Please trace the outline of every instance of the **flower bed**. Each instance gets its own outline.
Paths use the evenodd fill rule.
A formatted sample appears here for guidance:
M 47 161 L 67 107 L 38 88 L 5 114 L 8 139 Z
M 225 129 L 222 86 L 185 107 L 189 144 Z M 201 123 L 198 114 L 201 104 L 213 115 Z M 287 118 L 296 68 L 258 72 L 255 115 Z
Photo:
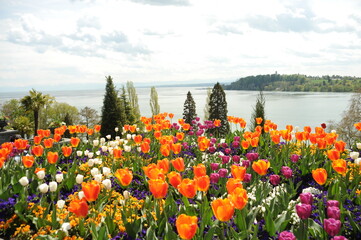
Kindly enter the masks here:
M 207 134 L 207 129 L 219 126 L 217 122 L 200 123 L 198 119 L 189 124 L 171 119 L 173 115 L 164 113 L 157 116 L 153 125 L 150 118 L 142 118 L 146 130 L 142 131 L 135 126 L 125 125 L 118 136 L 99 137 L 99 125 L 90 130 L 84 126 L 67 126 L 73 137 L 67 142 L 59 143 L 67 127 L 56 128 L 53 135 L 47 130 L 39 130 L 32 143 L 22 139 L 0 145 L 0 238 L 13 239 L 294 239 L 361 239 L 360 172 L 359 144 L 346 148 L 345 143 L 337 139 L 337 133 L 325 131 L 323 127 L 298 129 L 288 126 L 282 130 L 277 130 L 277 125 L 270 121 L 258 120 L 259 126 L 252 132 L 246 130 L 246 123 L 242 118 L 228 117 L 234 131 L 223 138 Z

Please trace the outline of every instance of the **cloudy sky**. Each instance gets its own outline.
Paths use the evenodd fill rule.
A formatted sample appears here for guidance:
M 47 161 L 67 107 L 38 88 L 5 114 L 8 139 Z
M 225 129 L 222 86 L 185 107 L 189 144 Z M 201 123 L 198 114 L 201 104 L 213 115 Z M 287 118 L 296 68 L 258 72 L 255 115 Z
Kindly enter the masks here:
M 117 84 L 126 82 L 155 84 L 173 82 L 230 82 L 249 75 L 266 74 L 277 72 L 281 74 L 289 74 L 298 73 L 310 75 L 348 75 L 361 77 L 361 1 L 349 0 L 163 0 L 0 0 L 0 92 L 21 88 L 45 89 L 54 86 L 58 89 L 99 86 L 105 86 L 105 76 L 111 75 Z

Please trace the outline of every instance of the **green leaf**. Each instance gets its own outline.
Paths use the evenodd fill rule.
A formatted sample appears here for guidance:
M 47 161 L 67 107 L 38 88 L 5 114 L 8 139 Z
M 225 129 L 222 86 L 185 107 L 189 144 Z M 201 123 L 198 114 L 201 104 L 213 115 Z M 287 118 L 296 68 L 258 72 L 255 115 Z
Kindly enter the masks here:
M 215 227 L 211 227 L 207 233 L 205 234 L 204 239 L 207 240 L 212 240 L 216 229 Z
M 276 232 L 275 224 L 272 218 L 272 214 L 268 207 L 269 206 L 266 206 L 265 221 L 265 225 L 266 229 L 270 236 L 274 236 Z
M 309 218 L 308 221 L 308 225 L 309 223 L 308 229 L 311 234 L 314 238 L 320 238 L 318 237 L 322 236 L 323 230 L 323 228 L 312 219 Z

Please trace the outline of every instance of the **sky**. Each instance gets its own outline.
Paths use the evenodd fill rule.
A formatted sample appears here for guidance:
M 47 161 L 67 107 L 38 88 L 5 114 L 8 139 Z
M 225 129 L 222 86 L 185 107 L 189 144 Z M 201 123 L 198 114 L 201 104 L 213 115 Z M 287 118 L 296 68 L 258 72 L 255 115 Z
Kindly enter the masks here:
M 130 81 L 136 86 L 140 84 L 198 83 L 221 82 L 230 82 L 251 75 L 279 73 L 280 74 L 303 74 L 315 76 L 330 75 L 355 76 L 361 77 L 361 1 L 349 0 L 172 0 L 0 0 L 0 92 L 22 89 L 85 89 L 95 87 L 105 88 L 105 76 L 112 76 L 115 84 L 120 85 Z

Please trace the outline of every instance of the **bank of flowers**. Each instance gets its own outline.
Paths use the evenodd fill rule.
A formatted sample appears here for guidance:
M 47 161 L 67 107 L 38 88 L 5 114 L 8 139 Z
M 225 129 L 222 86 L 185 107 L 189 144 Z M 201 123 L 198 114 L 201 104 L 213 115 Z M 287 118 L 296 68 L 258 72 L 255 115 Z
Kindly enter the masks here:
M 269 120 L 257 119 L 258 127 L 253 131 L 247 131 L 247 123 L 240 117 L 228 117 L 233 130 L 225 137 L 212 136 L 207 130 L 219 127 L 219 120 L 200 122 L 198 118 L 190 124 L 173 119 L 173 114 L 162 113 L 152 118 L 142 117 L 144 131 L 128 125 L 117 128 L 117 136 L 99 137 L 100 125 L 89 128 L 82 126 L 63 126 L 52 132 L 40 129 L 32 141 L 21 139 L 2 144 L 0 150 L 0 238 L 9 239 L 318 239 L 361 239 L 360 174 L 361 170 L 359 154 L 361 146 L 357 141 L 350 147 L 337 138 L 337 133 L 325 131 L 325 125 L 315 128 L 305 127 L 301 129 L 289 125 L 284 129 L 278 129 L 276 124 Z M 69 139 L 62 138 L 66 130 L 73 136 Z M 360 130 L 361 123 L 356 123 L 355 127 Z

